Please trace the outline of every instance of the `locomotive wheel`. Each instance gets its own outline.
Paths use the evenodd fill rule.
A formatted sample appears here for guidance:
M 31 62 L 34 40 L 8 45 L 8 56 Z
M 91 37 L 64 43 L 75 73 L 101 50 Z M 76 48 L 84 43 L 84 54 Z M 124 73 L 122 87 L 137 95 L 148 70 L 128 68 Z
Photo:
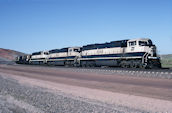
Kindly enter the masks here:
M 135 61 L 133 61 L 133 68 L 140 68 L 141 66 L 141 61 L 137 60 Z
M 145 69 L 147 67 L 142 64 L 140 64 L 139 67 L 141 69 Z
M 120 67 L 125 68 L 126 68 L 126 61 L 122 61 L 121 60 Z
M 142 69 L 143 67 L 142 63 L 141 65 L 140 63 L 139 68 Z
M 86 64 L 86 67 L 90 67 L 90 65 L 88 64 Z
M 121 65 L 122 68 L 125 68 L 125 64 L 123 62 Z
M 130 63 L 130 68 L 134 68 L 135 66 L 133 62 Z
M 130 61 L 126 61 L 125 64 L 125 68 L 130 68 L 131 61 L 130 63 Z
M 130 68 L 130 64 L 127 63 L 125 66 L 126 68 Z
M 151 65 L 150 63 L 147 67 L 150 69 L 154 68 L 153 67 L 152 63 Z
M 138 68 L 138 66 L 139 65 L 135 64 L 134 63 L 133 68 Z
M 85 67 L 86 67 L 86 64 L 83 64 L 80 66 Z
M 131 68 L 137 68 L 139 66 L 133 61 L 130 65 Z

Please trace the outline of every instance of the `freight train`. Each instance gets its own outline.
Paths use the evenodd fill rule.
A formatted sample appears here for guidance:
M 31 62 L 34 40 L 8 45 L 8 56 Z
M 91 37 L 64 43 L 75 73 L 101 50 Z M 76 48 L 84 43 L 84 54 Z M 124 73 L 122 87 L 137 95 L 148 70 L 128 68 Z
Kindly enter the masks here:
M 158 57 L 156 47 L 149 38 L 139 38 L 138 39 L 124 40 L 114 41 L 106 43 L 95 44 L 91 44 L 80 47 L 70 47 L 59 49 L 55 49 L 47 51 L 43 51 L 32 53 L 31 55 L 21 56 L 17 57 L 16 62 L 16 63 L 23 64 L 35 64 L 39 65 L 43 64 L 48 65 L 67 66 L 86 67 L 97 67 L 104 66 L 113 67 L 134 68 L 152 68 L 156 67 L 157 68 L 161 68 L 161 66 L 160 57 Z

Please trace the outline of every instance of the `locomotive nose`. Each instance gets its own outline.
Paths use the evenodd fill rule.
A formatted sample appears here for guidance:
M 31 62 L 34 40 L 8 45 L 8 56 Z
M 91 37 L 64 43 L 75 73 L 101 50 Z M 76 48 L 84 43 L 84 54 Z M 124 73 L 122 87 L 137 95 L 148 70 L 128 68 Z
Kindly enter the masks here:
M 157 56 L 156 51 L 156 46 L 152 46 L 150 47 L 152 56 L 155 57 Z

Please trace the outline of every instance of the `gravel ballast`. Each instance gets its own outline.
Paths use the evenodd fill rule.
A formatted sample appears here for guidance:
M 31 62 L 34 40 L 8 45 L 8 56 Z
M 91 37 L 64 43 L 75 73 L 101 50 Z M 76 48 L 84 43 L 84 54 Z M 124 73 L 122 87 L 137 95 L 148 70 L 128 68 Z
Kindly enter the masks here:
M 2 76 L 0 74 L 0 113 L 116 113 L 131 112 L 131 113 L 135 112 L 139 113 L 140 112 L 146 112 L 146 111 L 129 108 L 124 106 L 120 106 L 109 104 L 94 100 L 87 99 L 80 97 L 76 97 L 72 95 L 63 93 L 64 92 L 58 91 L 54 92 L 54 93 L 45 88 L 21 84 L 16 80 L 11 78 Z

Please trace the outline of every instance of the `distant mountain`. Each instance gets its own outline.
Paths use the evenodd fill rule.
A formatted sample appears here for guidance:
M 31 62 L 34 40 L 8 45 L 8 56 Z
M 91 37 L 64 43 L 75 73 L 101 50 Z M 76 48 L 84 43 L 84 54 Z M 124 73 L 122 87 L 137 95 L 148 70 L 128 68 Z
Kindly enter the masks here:
M 25 54 L 20 52 L 8 49 L 6 49 L 0 48 L 0 63 L 13 62 L 14 62 L 16 57 L 18 56 L 25 55 Z

